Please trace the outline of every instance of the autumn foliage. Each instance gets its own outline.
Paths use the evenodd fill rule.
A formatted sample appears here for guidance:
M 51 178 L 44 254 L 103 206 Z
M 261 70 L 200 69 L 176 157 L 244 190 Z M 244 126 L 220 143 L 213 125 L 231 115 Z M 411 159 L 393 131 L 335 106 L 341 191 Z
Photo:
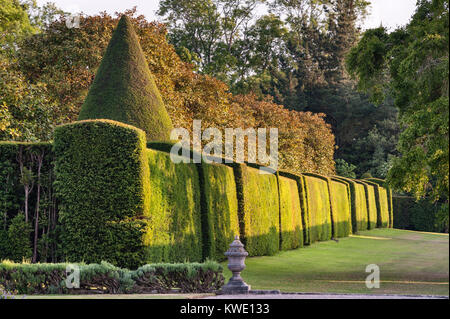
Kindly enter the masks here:
M 279 131 L 279 167 L 298 172 L 305 171 L 326 174 L 334 173 L 334 163 L 333 158 L 335 141 L 330 126 L 324 122 L 324 114 L 316 114 L 290 111 L 266 98 L 262 100 L 253 94 L 233 96 L 226 84 L 212 77 L 196 73 L 193 65 L 183 62 L 166 39 L 167 32 L 164 25 L 156 22 L 147 22 L 143 16 L 135 16 L 135 10 L 125 12 L 132 20 L 147 62 L 152 73 L 174 127 L 182 127 L 192 131 L 192 119 L 201 119 L 203 128 L 212 127 L 220 128 L 277 127 Z M 57 124 L 75 121 L 89 89 L 118 19 L 105 13 L 93 16 L 82 16 L 80 22 L 80 28 L 67 28 L 64 18 L 53 22 L 44 32 L 30 37 L 23 42 L 19 51 L 19 66 L 28 81 L 32 83 L 44 82 L 51 99 L 55 100 L 59 107 L 53 109 Z

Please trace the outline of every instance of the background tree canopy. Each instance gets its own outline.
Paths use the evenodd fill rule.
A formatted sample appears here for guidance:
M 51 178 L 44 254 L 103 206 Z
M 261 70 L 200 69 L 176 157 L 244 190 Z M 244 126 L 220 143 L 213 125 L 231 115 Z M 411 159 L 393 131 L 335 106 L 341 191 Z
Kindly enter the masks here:
M 192 119 L 202 119 L 204 127 L 278 127 L 280 132 L 280 167 L 293 170 L 335 174 L 335 160 L 337 173 L 350 177 L 370 176 L 389 179 L 393 187 L 419 196 L 430 195 L 435 199 L 448 201 L 448 0 L 421 0 L 409 24 L 390 33 L 382 27 L 361 33 L 360 25 L 367 12 L 369 1 L 357 0 L 197 0 L 183 1 L 161 0 L 158 13 L 165 24 L 147 21 L 133 9 L 124 13 L 132 18 L 146 59 L 174 125 L 191 130 Z M 49 4 L 39 8 L 33 1 L 1 0 L 0 19 L 0 76 L 0 138 L 11 140 L 49 140 L 54 126 L 76 119 L 117 21 L 106 13 L 81 17 L 81 28 L 66 28 L 64 12 Z
M 366 31 L 358 45 L 351 50 L 347 63 L 349 72 L 358 80 L 358 88 L 370 94 L 373 101 L 380 103 L 388 96 L 392 96 L 399 111 L 403 131 L 400 136 L 398 147 L 401 155 L 395 159 L 388 175 L 388 180 L 394 187 L 414 193 L 418 197 L 429 194 L 435 199 L 445 199 L 448 203 L 449 181 L 449 54 L 449 0 L 419 0 L 416 11 L 411 20 L 406 26 L 389 33 L 382 27 Z

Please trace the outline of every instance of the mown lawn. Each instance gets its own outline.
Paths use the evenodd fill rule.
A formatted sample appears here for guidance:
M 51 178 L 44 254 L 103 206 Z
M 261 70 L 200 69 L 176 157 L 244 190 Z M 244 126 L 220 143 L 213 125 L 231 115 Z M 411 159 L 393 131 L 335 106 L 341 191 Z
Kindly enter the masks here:
M 247 283 L 251 285 L 253 289 L 279 289 L 283 292 L 315 292 L 381 294 L 414 294 L 449 295 L 449 237 L 445 234 L 438 234 L 417 232 L 393 229 L 376 229 L 369 231 L 365 231 L 351 237 L 339 239 L 339 242 L 331 241 L 321 242 L 299 249 L 282 252 L 274 256 L 257 257 L 247 258 L 246 262 L 247 268 L 243 271 L 242 276 Z M 368 275 L 365 271 L 367 264 L 375 264 L 379 266 L 381 283 L 379 288 L 368 289 L 365 284 L 365 280 Z M 225 275 L 227 279 L 232 275 L 227 268 Z
M 255 289 L 278 289 L 284 292 L 316 292 L 339 293 L 388 294 L 408 294 L 449 295 L 449 237 L 445 234 L 437 234 L 391 229 L 377 229 L 369 231 L 365 231 L 351 237 L 339 239 L 339 242 L 331 241 L 321 242 L 299 249 L 282 252 L 274 256 L 258 257 L 247 258 L 246 263 L 247 267 L 242 274 L 245 281 Z M 141 298 L 145 299 L 164 298 L 172 299 L 185 298 L 201 298 L 208 294 L 173 294 L 169 295 L 63 295 L 29 296 L 25 298 L 52 298 L 75 299 L 81 298 L 96 299 L 123 298 L 128 299 Z M 365 279 L 368 274 L 364 270 L 368 264 L 376 264 L 380 267 L 381 288 L 368 289 L 365 285 Z M 227 282 L 231 275 L 226 266 L 227 262 L 223 262 Z

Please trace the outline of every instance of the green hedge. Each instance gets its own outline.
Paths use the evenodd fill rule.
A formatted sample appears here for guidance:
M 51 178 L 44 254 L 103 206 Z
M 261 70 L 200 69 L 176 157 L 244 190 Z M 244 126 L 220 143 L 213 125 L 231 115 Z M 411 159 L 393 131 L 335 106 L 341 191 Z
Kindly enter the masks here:
M 377 225 L 377 227 L 382 228 L 388 228 L 389 226 L 389 215 L 390 217 L 388 204 L 389 200 L 388 197 L 388 193 L 386 189 L 382 187 L 379 187 L 378 198 L 379 196 L 378 200 L 380 207 L 380 213 Z
M 378 213 L 378 209 L 379 205 L 378 200 L 378 196 L 376 196 L 376 192 L 374 186 L 367 183 L 368 182 L 357 181 L 357 183 L 363 185 L 364 187 L 366 201 L 367 213 L 367 228 L 369 229 L 373 229 L 377 227 Z
M 283 176 L 295 180 L 297 183 L 297 188 L 299 195 L 302 221 L 303 239 L 303 245 L 310 245 L 310 234 L 309 217 L 306 196 L 305 182 L 303 176 L 285 171 L 279 170 L 278 172 L 280 176 Z
M 334 232 L 333 237 L 337 238 L 340 237 L 346 237 L 350 235 L 352 231 L 351 226 L 351 206 L 349 198 L 349 186 L 346 182 L 330 178 L 329 184 L 330 188 L 330 196 L 332 211 L 333 223 L 334 227 L 333 228 Z
M 245 164 L 233 163 L 234 171 L 236 182 L 238 202 L 238 207 L 241 238 L 250 256 L 254 256 L 273 255 L 279 251 L 279 209 L 278 188 L 276 175 L 270 174 L 260 174 L 259 170 L 251 167 L 247 167 Z
M 375 197 L 377 212 L 376 227 L 381 228 L 385 228 L 389 227 L 389 223 L 390 221 L 388 207 L 386 207 L 386 202 L 388 202 L 388 195 L 387 190 L 378 184 L 369 180 L 364 180 L 365 183 L 371 185 L 374 189 Z
M 393 197 L 394 215 L 394 227 L 400 229 L 404 229 L 420 231 L 448 233 L 448 203 L 438 202 L 433 202 L 427 198 L 416 201 L 415 197 L 397 195 Z
M 299 247 L 303 247 L 303 227 L 300 204 L 300 198 L 296 181 L 282 176 L 278 175 L 280 210 L 280 249 L 285 250 L 294 249 Z
M 31 258 L 33 250 L 36 215 L 39 201 L 37 248 L 37 260 L 42 262 L 49 261 L 55 261 L 59 254 L 57 244 L 57 205 L 53 187 L 53 164 L 54 158 L 53 145 L 48 143 L 0 142 L 0 259 L 7 259 L 20 261 L 24 258 Z M 25 185 L 29 185 L 29 192 L 25 197 Z M 25 213 L 28 213 L 28 221 L 25 222 Z
M 376 178 L 368 178 L 366 180 L 385 188 L 387 192 L 388 201 L 389 221 L 389 228 L 393 228 L 394 226 L 394 211 L 393 198 L 393 194 L 392 190 L 389 186 L 384 180 Z
M 309 214 L 310 232 L 310 239 L 311 243 L 317 241 L 324 241 L 332 238 L 332 233 L 331 210 L 328 184 L 326 180 L 318 177 L 304 175 L 306 189 L 308 210 Z
M 146 59 L 140 46 L 138 37 L 134 31 L 132 23 L 129 17 L 123 14 L 112 36 L 79 114 L 79 120 L 94 119 L 111 119 L 132 125 L 145 131 L 148 140 L 169 140 L 173 126 L 153 77 L 148 67 Z
M 359 184 L 355 180 L 339 176 L 334 176 L 335 179 L 342 180 L 348 183 L 350 192 L 351 213 L 352 227 L 352 232 L 355 233 L 362 230 L 367 230 L 367 207 L 365 195 L 364 186 Z
M 146 262 L 144 244 L 142 239 L 146 224 L 144 216 L 149 209 L 149 170 L 146 157 L 145 134 L 142 130 L 115 121 L 103 120 L 89 120 L 63 125 L 56 128 L 54 136 L 54 150 L 56 159 L 55 172 L 55 187 L 60 204 L 59 219 L 62 228 L 61 237 L 64 259 L 71 262 L 97 262 L 104 260 L 122 267 L 136 268 Z
M 3 261 L 0 265 L 0 287 L 12 294 L 24 294 L 28 295 L 39 294 L 106 294 L 129 293 L 167 293 L 173 289 L 185 293 L 198 293 L 213 292 L 219 289 L 224 283 L 223 270 L 221 265 L 213 262 L 200 263 L 166 264 L 147 264 L 134 271 L 119 268 L 105 262 L 98 264 L 72 264 L 70 270 L 72 274 L 75 266 L 79 266 L 79 288 L 67 288 L 66 279 L 67 279 L 66 268 L 70 263 L 45 264 L 20 264 Z
M 202 260 L 202 246 L 200 192 L 199 179 L 196 165 L 180 163 L 176 164 L 172 162 L 168 153 L 147 149 L 148 165 L 150 172 L 149 178 L 151 191 L 150 198 L 149 221 L 144 240 L 148 253 L 148 261 L 155 262 L 176 262 L 189 261 L 193 262 Z
M 221 260 L 225 259 L 224 252 L 228 250 L 230 244 L 233 240 L 235 235 L 239 235 L 238 204 L 237 200 L 236 185 L 232 167 L 218 164 L 210 164 L 202 163 L 199 167 L 199 171 L 202 193 L 203 238 L 204 250 L 204 258 L 208 258 L 216 260 Z
M 180 292 L 185 293 L 210 293 L 218 290 L 224 285 L 224 277 L 222 273 L 223 269 L 221 265 L 210 261 L 203 263 L 191 263 L 169 264 L 151 264 L 145 265 L 136 270 L 131 273 L 131 278 L 134 283 L 130 292 L 137 293 L 168 293 L 175 289 Z

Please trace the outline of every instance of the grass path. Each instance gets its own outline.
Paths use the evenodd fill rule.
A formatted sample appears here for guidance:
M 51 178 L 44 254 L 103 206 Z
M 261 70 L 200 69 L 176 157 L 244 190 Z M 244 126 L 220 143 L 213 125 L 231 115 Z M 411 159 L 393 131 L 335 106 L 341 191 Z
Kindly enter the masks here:
M 449 237 L 445 234 L 438 234 L 391 229 L 376 229 L 369 231 L 365 231 L 351 237 L 339 239 L 339 242 L 331 241 L 316 243 L 310 246 L 295 250 L 282 252 L 274 256 L 257 257 L 247 258 L 246 263 L 247 267 L 242 274 L 245 281 L 255 289 L 279 289 L 283 292 L 318 292 L 341 293 L 388 294 L 414 294 L 449 295 Z M 365 279 L 368 274 L 364 270 L 368 264 L 377 264 L 380 269 L 380 288 L 368 289 L 365 284 Z M 225 275 L 227 279 L 232 275 L 227 269 Z M 222 263 L 226 269 L 226 262 Z

